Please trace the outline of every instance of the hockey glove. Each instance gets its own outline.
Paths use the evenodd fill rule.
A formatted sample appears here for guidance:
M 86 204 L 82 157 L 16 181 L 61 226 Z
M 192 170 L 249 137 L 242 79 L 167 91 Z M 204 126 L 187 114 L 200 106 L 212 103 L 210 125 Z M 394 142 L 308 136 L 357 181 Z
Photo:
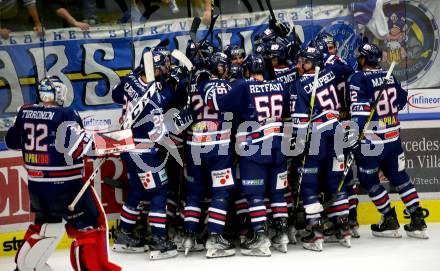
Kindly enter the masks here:
M 169 83 L 175 89 L 179 82 L 185 78 L 188 77 L 188 71 L 186 67 L 180 66 L 174 66 L 176 67 L 172 67 L 170 73 L 169 77 L 167 79 L 167 83 Z
M 182 132 L 188 128 L 193 122 L 195 115 L 194 111 L 187 107 L 180 111 L 176 109 L 170 109 L 165 115 L 164 119 L 165 125 L 169 132 L 176 135 L 180 134 Z

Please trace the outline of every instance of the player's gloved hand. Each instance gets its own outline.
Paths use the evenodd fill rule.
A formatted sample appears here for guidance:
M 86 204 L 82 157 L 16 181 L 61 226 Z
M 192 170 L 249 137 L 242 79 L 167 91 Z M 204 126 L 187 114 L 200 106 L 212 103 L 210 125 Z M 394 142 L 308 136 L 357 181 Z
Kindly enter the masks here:
M 174 114 L 174 122 L 176 129 L 176 134 L 179 134 L 190 126 L 194 120 L 194 115 L 195 115 L 194 111 L 190 108 L 186 107 L 178 113 Z
M 197 84 L 199 84 L 205 80 L 209 80 L 211 73 L 206 69 L 205 68 L 198 70 L 195 74 L 195 79 Z
M 178 85 L 180 81 L 187 77 L 188 77 L 188 71 L 186 67 L 182 66 L 174 66 L 176 67 L 172 67 L 170 73 L 169 77 L 167 79 L 167 83 L 174 87 Z
M 284 23 L 274 19 L 275 18 L 271 18 L 269 22 L 269 27 L 274 30 L 277 35 L 278 36 L 283 38 L 287 37 L 287 36 L 290 31 L 288 24 Z
M 173 134 L 177 135 L 179 134 L 188 128 L 193 122 L 195 117 L 195 113 L 191 108 L 187 107 L 183 108 L 185 109 L 180 110 L 180 111 L 174 108 L 171 109 L 166 112 L 164 116 L 164 123 L 167 130 Z

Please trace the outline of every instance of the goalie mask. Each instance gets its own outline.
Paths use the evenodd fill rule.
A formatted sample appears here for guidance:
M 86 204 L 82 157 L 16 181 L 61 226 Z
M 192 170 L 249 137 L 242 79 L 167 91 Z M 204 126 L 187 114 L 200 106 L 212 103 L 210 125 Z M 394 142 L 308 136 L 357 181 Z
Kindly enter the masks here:
M 49 76 L 42 79 L 39 83 L 37 87 L 38 95 L 40 101 L 48 103 L 54 102 L 61 107 L 64 103 L 65 98 L 66 100 L 67 89 L 66 85 L 56 76 Z

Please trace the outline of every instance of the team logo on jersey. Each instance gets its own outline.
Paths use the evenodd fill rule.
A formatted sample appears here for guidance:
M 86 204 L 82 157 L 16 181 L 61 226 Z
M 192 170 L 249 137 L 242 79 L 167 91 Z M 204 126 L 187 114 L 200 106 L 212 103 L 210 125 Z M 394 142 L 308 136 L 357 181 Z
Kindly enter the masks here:
M 355 66 L 357 62 L 356 58 L 354 54 L 357 48 L 357 37 L 355 31 L 354 26 L 345 21 L 336 21 L 324 27 L 321 31 L 322 32 L 326 31 L 334 37 L 336 43 L 337 51 L 337 55 L 344 59 L 349 64 L 353 67 Z
M 439 30 L 432 13 L 421 3 L 405 1 L 406 2 L 393 1 L 384 5 L 384 12 L 388 21 L 389 35 L 382 41 L 372 40 L 382 48 L 384 53 L 382 62 L 382 66 L 386 68 L 394 61 L 398 63 L 393 73 L 405 86 L 415 82 L 424 76 L 436 58 L 438 51 L 438 46 Z M 368 36 L 372 39 L 372 34 Z

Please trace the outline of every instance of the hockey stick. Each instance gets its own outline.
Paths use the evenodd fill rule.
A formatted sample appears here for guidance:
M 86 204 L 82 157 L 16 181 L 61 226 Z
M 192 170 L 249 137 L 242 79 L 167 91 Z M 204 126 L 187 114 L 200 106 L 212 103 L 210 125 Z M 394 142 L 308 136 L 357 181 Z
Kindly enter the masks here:
M 320 67 L 316 65 L 315 70 L 314 79 L 313 84 L 310 103 L 310 111 L 307 129 L 306 138 L 304 143 L 304 147 L 305 149 L 309 141 L 311 133 L 312 133 L 312 125 L 313 113 L 315 102 L 316 91 L 318 87 L 318 81 L 320 69 Z M 295 204 L 294 215 L 293 217 L 295 218 L 297 213 L 299 202 L 300 194 L 299 196 L 301 184 L 304 172 L 304 168 L 306 160 L 307 155 L 305 153 L 304 156 L 302 160 L 301 161 L 300 169 L 298 180 L 298 185 L 296 193 L 297 196 Z
M 186 55 L 182 52 L 176 49 L 172 51 L 171 56 L 172 56 L 176 59 L 189 70 L 191 70 L 193 69 L 193 65 L 192 63 Z
M 128 116 L 121 125 L 121 128 L 126 129 L 130 127 L 137 120 L 148 103 L 156 91 L 155 82 L 153 62 L 153 57 L 151 52 L 146 52 L 143 56 L 144 65 L 145 69 L 145 73 L 147 80 L 149 86 L 146 92 L 137 102 L 131 111 Z M 70 205 L 68 205 L 68 210 L 73 211 L 76 205 L 79 201 L 98 173 L 101 167 L 107 159 L 105 157 L 100 159 L 94 170 L 91 174 L 78 193 Z
M 188 88 L 188 94 L 189 92 L 189 88 L 191 84 L 193 69 L 194 67 L 192 63 L 186 55 L 180 51 L 176 49 L 171 54 L 173 57 L 180 61 L 180 63 L 186 67 L 190 73 L 189 77 Z M 179 175 L 180 175 L 177 194 L 177 206 L 176 215 L 180 217 L 181 211 L 181 200 L 182 182 L 183 176 L 182 172 L 183 170 L 182 168 Z M 188 96 L 188 104 L 190 103 L 190 99 Z
M 257 0 L 257 2 L 261 11 L 264 11 L 264 7 L 261 1 L 262 0 Z
M 199 17 L 195 17 L 193 20 L 191 27 L 189 32 L 191 40 L 195 45 L 196 43 L 196 35 L 199 27 L 201 23 L 201 19 Z
M 397 63 L 393 61 L 390 66 L 384 79 L 383 83 L 382 88 L 379 93 L 371 108 L 367 121 L 364 126 L 356 141 L 355 146 L 357 145 L 360 146 L 369 125 L 375 113 L 377 105 L 383 94 L 386 89 L 387 82 L 389 81 L 393 71 L 396 64 Z M 348 156 L 344 166 L 344 170 L 343 175 L 340 181 L 339 182 L 336 193 L 342 192 L 341 191 L 344 184 L 349 171 L 354 160 L 354 157 L 353 150 L 351 150 Z
M 274 13 L 270 0 L 266 0 L 266 3 L 268 7 L 271 17 L 271 20 L 275 20 L 273 21 L 277 22 L 277 20 Z

